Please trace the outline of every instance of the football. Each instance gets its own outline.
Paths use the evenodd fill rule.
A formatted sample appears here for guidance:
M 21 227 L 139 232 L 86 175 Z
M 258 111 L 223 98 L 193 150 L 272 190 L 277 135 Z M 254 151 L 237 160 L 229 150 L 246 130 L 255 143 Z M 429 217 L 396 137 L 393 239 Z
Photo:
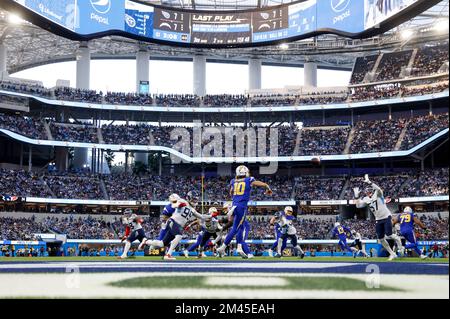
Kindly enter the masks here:
M 311 163 L 314 165 L 320 165 L 321 161 L 320 158 L 316 157 L 315 157 L 311 159 Z

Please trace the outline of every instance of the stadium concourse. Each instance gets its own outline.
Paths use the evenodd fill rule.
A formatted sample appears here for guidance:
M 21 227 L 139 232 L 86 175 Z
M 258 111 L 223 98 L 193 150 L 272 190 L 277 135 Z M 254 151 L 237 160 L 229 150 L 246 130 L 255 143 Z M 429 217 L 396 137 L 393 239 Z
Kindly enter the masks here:
M 449 299 L 449 168 L 448 164 L 449 84 L 448 0 L 368 1 L 266 1 L 246 0 L 208 1 L 111 0 L 97 1 L 38 1 L 0 0 L 0 298 L 150 298 L 293 299 L 300 298 L 385 299 Z M 181 65 L 190 65 L 192 81 L 187 80 Z M 117 60 L 133 61 L 125 70 L 118 67 Z M 106 74 L 118 79 L 111 89 Z M 245 77 L 249 84 L 234 88 Z M 97 69 L 99 60 L 107 66 Z M 154 71 L 164 64 L 164 72 Z M 266 83 L 281 83 L 269 88 Z

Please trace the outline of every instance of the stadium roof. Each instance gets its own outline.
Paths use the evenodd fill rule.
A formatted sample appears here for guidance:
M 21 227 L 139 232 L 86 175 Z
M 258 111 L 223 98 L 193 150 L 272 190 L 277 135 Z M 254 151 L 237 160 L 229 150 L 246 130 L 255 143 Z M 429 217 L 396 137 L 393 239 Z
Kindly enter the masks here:
M 128 59 L 134 59 L 137 51 L 145 49 L 150 51 L 152 58 L 171 59 L 189 59 L 195 54 L 206 52 L 209 59 L 228 62 L 233 61 L 242 62 L 252 57 L 261 58 L 268 63 L 278 63 L 300 65 L 307 61 L 316 61 L 320 67 L 344 69 L 351 70 L 356 56 L 370 54 L 385 50 L 394 50 L 417 43 L 427 43 L 448 41 L 449 0 L 444 0 L 415 18 L 382 35 L 362 40 L 353 40 L 334 35 L 324 35 L 309 39 L 293 42 L 283 46 L 273 46 L 253 48 L 227 49 L 207 49 L 203 51 L 199 49 L 167 46 L 147 43 L 141 43 L 135 40 L 117 36 L 109 36 L 89 42 L 93 59 L 115 58 Z M 65 39 L 24 21 L 18 21 L 12 14 L 0 10 L 0 43 L 5 43 L 8 49 L 8 71 L 12 73 L 29 68 L 54 62 L 71 61 L 76 59 L 80 43 Z M 219 1 L 207 0 L 195 0 L 197 4 L 204 3 L 239 3 L 243 5 L 252 5 L 259 0 L 224 0 Z M 279 4 L 283 0 L 259 1 L 266 5 Z M 414 30 L 406 38 L 403 30 Z M 188 3 L 193 0 L 182 0 L 185 7 Z M 437 29 L 435 25 L 439 25 L 441 29 Z M 447 28 L 442 28 L 444 23 Z

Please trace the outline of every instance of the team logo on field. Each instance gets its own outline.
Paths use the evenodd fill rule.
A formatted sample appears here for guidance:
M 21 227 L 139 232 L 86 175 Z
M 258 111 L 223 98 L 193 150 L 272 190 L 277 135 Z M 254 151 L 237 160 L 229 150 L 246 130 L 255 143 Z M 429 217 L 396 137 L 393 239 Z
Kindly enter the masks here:
M 91 4 L 91 5 L 95 11 L 96 11 L 100 14 L 105 14 L 109 12 L 111 8 L 111 0 L 90 0 Z
M 345 10 L 346 10 L 349 5 L 351 0 L 331 0 L 331 7 L 333 11 L 337 12 L 341 12 Z

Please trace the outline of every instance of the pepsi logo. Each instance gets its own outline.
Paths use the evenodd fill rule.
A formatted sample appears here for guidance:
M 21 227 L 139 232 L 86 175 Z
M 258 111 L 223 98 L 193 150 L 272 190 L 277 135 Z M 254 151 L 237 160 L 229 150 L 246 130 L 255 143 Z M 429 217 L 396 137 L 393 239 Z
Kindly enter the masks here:
M 104 14 L 108 13 L 111 9 L 111 0 L 90 0 L 91 5 L 95 11 L 96 11 L 100 14 Z

